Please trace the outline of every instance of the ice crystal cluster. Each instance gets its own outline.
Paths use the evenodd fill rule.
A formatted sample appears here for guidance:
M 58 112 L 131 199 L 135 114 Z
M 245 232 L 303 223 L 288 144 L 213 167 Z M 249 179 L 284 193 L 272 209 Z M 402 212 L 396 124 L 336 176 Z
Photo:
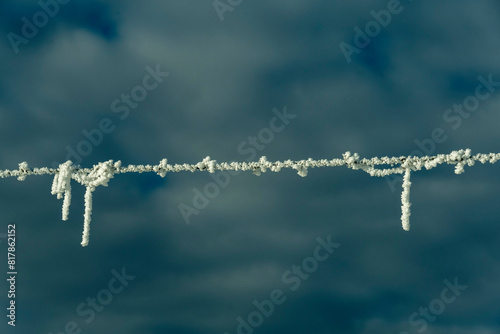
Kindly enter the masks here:
M 73 165 L 71 161 L 66 161 L 56 169 L 43 167 L 30 169 L 26 162 L 20 162 L 18 170 L 0 170 L 0 178 L 15 177 L 22 181 L 29 175 L 54 175 L 51 193 L 59 199 L 63 198 L 62 213 L 62 219 L 67 221 L 71 199 L 71 179 L 86 187 L 84 221 L 82 240 L 82 246 L 87 246 L 89 241 L 90 227 L 92 208 L 92 192 L 99 186 L 106 186 L 115 174 L 134 172 L 153 172 L 164 178 L 167 172 L 196 171 L 207 171 L 212 173 L 216 171 L 233 170 L 251 171 L 257 176 L 267 171 L 278 172 L 284 168 L 295 169 L 300 176 L 306 177 L 309 168 L 345 166 L 355 170 L 361 170 L 373 176 L 382 177 L 394 174 L 403 174 L 403 188 L 401 197 L 402 205 L 402 211 L 401 220 L 403 229 L 407 231 L 410 229 L 410 174 L 423 168 L 429 170 L 441 164 L 455 164 L 455 174 L 460 174 L 464 172 L 464 165 L 473 166 L 477 160 L 483 164 L 487 162 L 492 164 L 500 160 L 500 153 L 479 154 L 471 155 L 471 149 L 454 151 L 449 154 L 439 154 L 435 156 L 418 157 L 414 156 L 360 158 L 358 154 L 347 152 L 343 154 L 343 158 L 329 160 L 325 159 L 317 160 L 310 159 L 295 161 L 290 160 L 270 162 L 264 155 L 257 162 L 224 162 L 218 163 L 208 156 L 196 164 L 168 164 L 166 159 L 161 160 L 158 165 L 130 165 L 125 167 L 121 167 L 121 161 L 114 162 L 111 160 L 99 163 L 91 168 L 83 168 Z M 384 165 L 391 168 L 379 168 Z

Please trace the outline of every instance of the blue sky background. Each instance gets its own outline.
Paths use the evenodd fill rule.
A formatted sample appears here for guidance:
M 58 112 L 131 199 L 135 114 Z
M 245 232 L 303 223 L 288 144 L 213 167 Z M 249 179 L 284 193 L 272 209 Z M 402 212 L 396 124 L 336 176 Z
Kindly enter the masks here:
M 499 208 L 498 203 L 500 165 L 477 165 L 456 176 L 449 164 L 412 174 L 412 231 L 406 232 L 401 229 L 401 183 L 341 167 L 312 169 L 304 179 L 291 170 L 257 176 L 240 172 L 186 224 L 179 205 L 193 206 L 194 194 L 215 180 L 209 173 L 143 174 L 116 175 L 107 186 L 95 190 L 89 246 L 81 247 L 84 188 L 74 181 L 69 221 L 61 221 L 61 200 L 50 194 L 52 176 L 31 176 L 21 183 L 14 178 L 0 179 L 0 233 L 6 233 L 8 223 L 17 223 L 17 327 L 7 326 L 5 314 L 0 325 L 1 333 L 119 333 L 123 334 L 192 333 L 368 333 L 490 334 L 500 332 L 498 305 L 500 294 Z M 242 1 L 220 17 L 211 1 L 70 1 L 60 5 L 34 35 L 15 47 L 12 33 L 23 38 L 23 17 L 30 22 L 43 8 L 35 1 L 2 1 L 0 7 L 0 169 L 15 169 L 22 160 L 36 168 L 64 162 L 69 148 L 77 151 L 87 139 L 83 132 L 97 129 L 104 118 L 110 120 L 114 128 L 80 160 L 83 167 L 111 159 L 128 164 L 156 164 L 164 157 L 171 163 L 196 163 L 208 155 L 219 161 L 248 161 L 249 136 L 257 136 L 284 107 L 296 117 L 255 153 L 271 161 L 291 159 L 334 159 L 351 150 L 363 157 L 413 155 L 422 141 L 431 155 L 469 147 L 473 153 L 499 152 L 500 87 L 465 117 L 447 110 L 474 95 L 482 77 L 500 81 L 500 4 L 495 1 L 402 1 L 388 24 L 347 61 L 340 46 L 343 41 L 355 46 L 356 27 L 364 31 L 374 12 L 387 9 L 391 1 Z M 318 238 L 328 238 L 341 245 L 293 291 L 282 276 L 314 254 Z M 171 73 L 124 117 L 111 104 L 143 83 L 148 67 Z M 90 320 L 76 311 L 89 298 L 96 298 L 122 268 L 135 278 Z M 287 298 L 257 327 L 241 329 L 237 318 L 245 320 L 257 310 L 253 302 L 266 300 L 278 288 Z M 441 294 L 454 279 L 468 287 L 452 302 L 443 304 Z M 447 139 L 429 145 L 432 132 L 439 127 Z M 0 284 L 3 310 L 8 306 L 6 280 Z M 425 318 L 419 311 L 441 305 L 446 308 Z M 1 238 L 1 267 L 6 272 L 6 241 Z

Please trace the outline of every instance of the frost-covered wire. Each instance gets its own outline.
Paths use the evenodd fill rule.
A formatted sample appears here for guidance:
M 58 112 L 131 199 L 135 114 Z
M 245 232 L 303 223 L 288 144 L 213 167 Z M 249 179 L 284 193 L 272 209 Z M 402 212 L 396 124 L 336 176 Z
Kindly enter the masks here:
M 303 177 L 307 176 L 309 168 L 345 166 L 355 170 L 361 170 L 372 176 L 382 177 L 393 174 L 404 174 L 403 180 L 402 203 L 402 225 L 404 230 L 410 230 L 410 173 L 424 169 L 429 170 L 441 164 L 455 164 L 455 174 L 460 174 L 464 172 L 464 165 L 473 166 L 476 161 L 493 164 L 500 160 L 500 153 L 479 154 L 471 155 L 471 149 L 454 151 L 449 154 L 439 154 L 435 156 L 418 157 L 414 156 L 360 158 L 357 153 L 345 152 L 341 159 L 326 160 L 328 159 L 315 160 L 311 159 L 294 161 L 290 160 L 271 162 L 264 156 L 255 162 L 224 162 L 218 163 L 208 156 L 196 164 L 168 164 L 168 160 L 163 158 L 158 165 L 130 165 L 123 167 L 120 161 L 115 162 L 111 160 L 94 165 L 93 168 L 83 168 L 73 165 L 71 161 L 60 164 L 58 168 L 30 168 L 26 162 L 20 162 L 18 170 L 0 170 L 0 178 L 16 177 L 23 182 L 28 175 L 54 175 L 51 193 L 57 196 L 58 200 L 64 196 L 62 212 L 62 219 L 67 221 L 71 196 L 71 179 L 75 180 L 86 187 L 85 200 L 84 229 L 82 239 L 82 246 L 86 246 L 88 242 L 92 209 L 92 192 L 100 185 L 107 186 L 109 181 L 116 174 L 134 172 L 153 172 L 164 178 L 168 172 L 194 171 L 206 171 L 213 173 L 217 171 L 234 170 L 251 171 L 257 176 L 267 171 L 278 172 L 285 168 L 295 169 L 298 175 Z M 376 168 L 385 164 L 385 168 Z

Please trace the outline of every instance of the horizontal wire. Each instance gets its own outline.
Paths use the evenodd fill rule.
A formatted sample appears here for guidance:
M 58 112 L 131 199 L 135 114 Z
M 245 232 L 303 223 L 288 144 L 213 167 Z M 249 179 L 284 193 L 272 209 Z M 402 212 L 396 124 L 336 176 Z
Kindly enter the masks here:
M 500 159 L 500 153 L 479 154 L 471 155 L 471 149 L 453 151 L 448 154 L 440 154 L 433 156 L 413 156 L 360 158 L 357 153 L 344 152 L 342 159 L 301 160 L 269 161 L 263 155 L 258 161 L 250 162 L 225 162 L 219 163 L 208 156 L 196 164 L 168 164 L 166 159 L 161 160 L 158 165 L 135 165 L 121 166 L 121 161 L 110 160 L 98 163 L 91 168 L 83 168 L 75 165 L 69 160 L 55 168 L 30 168 L 26 162 L 20 162 L 18 170 L 0 170 L 0 178 L 14 177 L 23 182 L 29 175 L 54 175 L 51 193 L 59 199 L 64 197 L 62 212 L 62 219 L 67 221 L 71 197 L 71 179 L 75 180 L 86 187 L 85 200 L 84 229 L 82 236 L 82 246 L 87 246 L 89 241 L 91 215 L 92 209 L 92 192 L 100 185 L 107 186 L 109 181 L 116 174 L 135 172 L 154 172 L 164 178 L 167 172 L 196 171 L 208 171 L 212 174 L 216 171 L 235 170 L 252 170 L 255 175 L 260 175 L 268 170 L 278 172 L 285 168 L 295 169 L 300 176 L 306 177 L 309 168 L 332 167 L 344 166 L 356 170 L 361 170 L 373 176 L 381 177 L 393 174 L 404 174 L 401 199 L 402 203 L 402 213 L 401 218 L 403 229 L 407 231 L 410 229 L 410 175 L 412 171 L 418 171 L 424 168 L 428 170 L 442 164 L 455 164 L 455 173 L 460 174 L 464 172 L 464 165 L 473 166 L 476 161 L 493 164 Z M 374 168 L 382 165 L 390 165 L 392 168 Z

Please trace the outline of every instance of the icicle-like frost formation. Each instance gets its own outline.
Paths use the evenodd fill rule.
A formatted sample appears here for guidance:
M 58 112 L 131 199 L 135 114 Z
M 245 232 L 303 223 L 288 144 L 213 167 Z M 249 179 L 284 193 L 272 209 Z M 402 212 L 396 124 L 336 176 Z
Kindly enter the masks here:
M 256 162 L 226 162 L 218 163 L 208 156 L 196 164 L 168 164 L 167 159 L 162 159 L 158 165 L 130 165 L 122 168 L 120 160 L 114 163 L 112 160 L 102 162 L 92 168 L 82 168 L 72 165 L 71 160 L 61 164 L 58 169 L 40 168 L 29 169 L 27 162 L 20 163 L 18 170 L 0 170 L 0 178 L 15 177 L 22 181 L 29 175 L 54 175 L 51 193 L 59 199 L 64 195 L 62 216 L 65 221 L 68 217 L 69 207 L 71 199 L 71 179 L 75 180 L 86 187 L 85 200 L 84 228 L 82 238 L 82 246 L 88 245 L 92 208 L 92 193 L 98 185 L 107 186 L 110 179 L 114 177 L 114 174 L 132 172 L 154 172 L 164 178 L 167 172 L 194 171 L 206 171 L 213 173 L 217 171 L 234 170 L 251 171 L 256 175 L 260 175 L 268 170 L 278 172 L 285 168 L 295 169 L 298 175 L 305 177 L 309 168 L 345 166 L 354 170 L 361 170 L 372 176 L 382 177 L 393 174 L 404 174 L 403 181 L 403 190 L 401 195 L 402 205 L 402 213 L 401 218 L 403 229 L 407 231 L 410 229 L 410 175 L 411 171 L 419 171 L 424 168 L 428 170 L 433 168 L 440 164 L 455 164 L 455 174 L 463 174 L 465 165 L 472 166 L 477 162 L 495 164 L 500 158 L 500 153 L 479 154 L 471 155 L 471 149 L 454 151 L 449 154 L 439 154 L 435 156 L 418 157 L 414 156 L 360 158 L 357 153 L 345 152 L 342 159 L 328 159 L 315 160 L 311 159 L 295 161 L 290 160 L 270 162 L 264 155 Z M 375 168 L 380 165 L 390 165 L 390 168 Z
M 51 194 L 56 195 L 58 199 L 61 199 L 64 193 L 64 197 L 62 211 L 62 220 L 67 221 L 69 213 L 69 208 L 71 201 L 71 181 L 73 174 L 74 168 L 71 161 L 68 161 L 64 163 L 59 165 L 59 170 L 54 176 L 52 187 Z
M 85 199 L 84 226 L 81 245 L 85 247 L 88 245 L 89 240 L 91 216 L 92 212 L 92 193 L 98 185 L 108 186 L 108 182 L 121 167 L 121 161 L 117 161 L 114 165 L 112 160 L 99 163 L 98 165 L 94 165 L 94 168 L 87 174 L 77 174 L 75 178 L 79 183 L 86 186 Z
M 406 167 L 405 173 L 403 179 L 403 186 L 402 184 L 403 189 L 401 197 L 402 199 L 402 217 L 401 215 L 402 226 L 405 231 L 410 231 L 410 213 L 411 215 L 410 208 L 411 205 L 410 200 L 410 189 L 411 185 L 410 178 L 411 169 Z
M 85 202 L 84 223 L 84 227 L 82 235 L 82 240 L 81 245 L 84 247 L 88 245 L 89 241 L 90 230 L 90 226 L 92 207 L 92 192 L 91 187 L 87 186 L 86 191 L 84 197 Z

